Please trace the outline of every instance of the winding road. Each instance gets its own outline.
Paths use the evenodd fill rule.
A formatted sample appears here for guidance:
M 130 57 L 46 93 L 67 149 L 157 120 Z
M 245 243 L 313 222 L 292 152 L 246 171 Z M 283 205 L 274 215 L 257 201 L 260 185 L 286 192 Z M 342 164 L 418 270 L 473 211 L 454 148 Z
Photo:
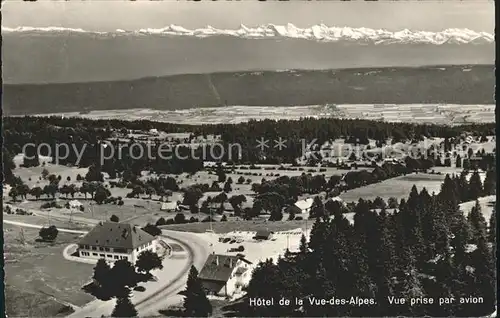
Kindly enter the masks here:
M 152 274 L 157 277 L 157 281 L 147 282 L 142 285 L 147 289 L 143 292 L 133 292 L 131 299 L 141 317 L 147 316 L 158 315 L 158 311 L 181 302 L 183 298 L 178 293 L 184 289 L 188 274 L 192 264 L 200 271 L 212 249 L 208 243 L 194 233 L 180 232 L 168 230 L 162 230 L 162 237 L 175 242 L 182 246 L 187 252 L 187 258 L 165 258 L 163 262 L 164 269 L 153 271 Z M 115 305 L 115 300 L 106 301 L 94 300 L 80 308 L 76 308 L 74 313 L 68 316 L 76 318 L 109 316 Z M 37 228 L 41 228 L 44 226 L 15 221 L 4 220 L 4 223 L 22 227 Z M 59 232 L 64 232 L 78 234 L 86 234 L 86 231 L 58 228 Z M 95 225 L 94 220 L 87 220 L 89 225 Z
M 147 290 L 144 292 L 133 292 L 131 300 L 136 307 L 140 317 L 159 315 L 158 310 L 165 309 L 182 301 L 182 297 L 178 293 L 184 289 L 187 278 L 191 265 L 195 265 L 197 269 L 201 269 L 210 252 L 207 243 L 194 234 L 163 230 L 161 236 L 170 240 L 174 241 L 183 247 L 188 253 L 187 258 L 179 259 L 166 258 L 163 263 L 164 269 L 151 272 L 159 279 L 153 282 L 149 282 L 142 284 Z M 102 315 L 109 316 L 115 305 L 115 300 L 105 301 L 95 300 L 78 309 L 72 314 L 68 316 L 76 318 L 87 317 L 99 317 Z
M 17 226 L 31 228 L 40 229 L 44 227 L 44 226 L 15 221 L 5 220 L 4 218 L 3 223 Z M 73 230 L 71 229 L 58 228 L 58 231 L 61 232 L 76 234 L 85 234 L 89 232 L 87 231 Z

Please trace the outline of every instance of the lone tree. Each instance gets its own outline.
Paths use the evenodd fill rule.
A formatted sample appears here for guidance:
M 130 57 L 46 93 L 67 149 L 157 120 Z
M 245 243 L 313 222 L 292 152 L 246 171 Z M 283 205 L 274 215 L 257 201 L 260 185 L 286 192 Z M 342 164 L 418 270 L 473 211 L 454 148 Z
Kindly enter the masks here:
M 42 196 L 43 192 L 42 188 L 38 186 L 35 187 L 30 190 L 30 194 L 36 198 L 38 200 Z
M 99 259 L 94 268 L 93 279 L 95 284 L 99 286 L 99 287 L 103 287 L 107 285 L 110 271 L 110 267 L 105 260 L 106 259 L 100 258 L 102 259 Z
M 231 183 L 227 181 L 224 185 L 224 192 L 228 193 L 232 191 Z
M 119 222 L 119 217 L 115 216 L 117 215 L 113 215 L 110 217 L 110 221 L 113 222 Z
M 187 223 L 187 221 L 185 215 L 182 213 L 178 213 L 174 218 L 175 223 L 178 224 L 182 224 Z
M 147 250 L 140 253 L 137 260 L 135 265 L 138 271 L 140 272 L 144 272 L 149 273 L 151 270 L 156 269 L 163 269 L 162 260 L 157 254 L 148 250 Z
M 167 224 L 167 220 L 166 222 L 165 218 L 162 217 L 158 219 L 155 225 L 158 226 L 162 226 Z
M 134 265 L 125 259 L 121 259 L 114 262 L 114 266 L 110 270 L 108 279 L 110 283 L 107 287 L 107 291 L 111 297 L 122 298 L 128 297 L 130 293 L 130 289 L 134 288 L 140 280 L 140 278 L 135 269 Z
M 196 268 L 192 266 L 188 277 L 186 290 L 184 292 L 185 299 L 184 300 L 184 304 L 185 314 L 190 317 L 209 317 L 212 313 L 212 306 L 205 293 L 202 287 L 201 282 L 198 277 L 198 272 Z
M 113 317 L 138 317 L 138 314 L 134 306 L 130 301 L 131 300 L 127 297 L 125 298 L 119 298 L 117 299 L 115 307 L 111 315 Z
M 309 218 L 311 219 L 319 217 L 324 217 L 325 215 L 325 209 L 324 205 L 319 196 L 316 196 L 313 200 L 313 201 L 310 212 L 310 216 Z
M 41 175 L 44 180 L 48 177 L 49 173 L 49 172 L 48 170 L 44 168 L 41 173 Z
M 40 237 L 45 241 L 54 241 L 56 238 L 58 234 L 58 230 L 55 225 L 52 225 L 47 228 L 45 227 L 40 229 L 39 234 Z

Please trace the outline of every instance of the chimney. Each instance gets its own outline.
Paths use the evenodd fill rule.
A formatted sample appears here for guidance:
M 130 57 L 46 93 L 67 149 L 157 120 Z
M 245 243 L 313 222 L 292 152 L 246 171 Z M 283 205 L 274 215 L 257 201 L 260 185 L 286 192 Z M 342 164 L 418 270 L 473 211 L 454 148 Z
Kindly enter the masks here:
M 216 265 L 219 266 L 219 258 L 220 257 L 216 256 Z
M 233 266 L 233 260 L 234 259 L 230 258 L 229 267 L 232 268 Z

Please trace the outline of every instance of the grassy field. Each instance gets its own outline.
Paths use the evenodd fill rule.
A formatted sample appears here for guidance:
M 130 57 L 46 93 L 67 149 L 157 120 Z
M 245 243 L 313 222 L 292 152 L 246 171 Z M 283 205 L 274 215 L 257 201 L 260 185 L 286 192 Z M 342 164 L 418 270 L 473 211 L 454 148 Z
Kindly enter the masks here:
M 57 84 L 44 84 L 4 85 L 4 113 L 10 115 L 81 111 L 85 109 L 92 110 L 128 109 L 140 107 L 161 110 L 183 109 L 195 107 L 211 107 L 227 105 L 270 106 L 320 105 L 329 103 L 342 104 L 401 104 L 424 103 L 447 104 L 494 104 L 494 65 L 477 65 L 475 66 L 462 66 L 364 69 L 355 69 L 308 71 L 302 70 L 286 72 L 234 72 L 222 73 L 177 75 L 124 81 Z
M 106 221 L 113 215 L 115 215 L 122 221 L 130 220 L 140 216 L 150 214 L 160 210 L 160 202 L 151 202 L 150 200 L 130 199 L 124 199 L 124 205 L 121 206 L 113 204 L 103 204 L 99 205 L 90 200 L 78 200 L 84 207 L 84 211 L 72 210 L 64 208 L 59 208 L 43 209 L 42 211 L 48 214 L 50 209 L 51 220 L 63 219 L 67 219 L 71 216 L 85 219 Z M 47 201 L 37 200 L 23 201 L 19 206 L 23 208 L 39 210 L 42 204 Z M 63 206 L 66 202 L 65 198 L 59 202 Z
M 70 222 L 68 220 L 60 219 L 56 217 L 52 217 L 49 219 L 48 217 L 35 215 L 22 215 L 8 214 L 4 213 L 3 216 L 4 220 L 19 222 L 23 222 L 25 223 L 43 226 L 47 226 L 54 225 L 59 228 L 87 231 L 92 228 L 87 224 L 82 223 L 74 221 Z
M 20 167 L 23 161 L 23 155 L 21 154 L 15 156 L 13 160 L 16 166 L 15 172 L 16 176 L 20 177 L 30 188 L 32 187 L 39 186 L 42 188 L 50 182 L 41 178 L 43 169 L 46 169 L 49 173 L 57 176 L 60 175 L 61 177 L 60 185 L 69 184 L 73 183 L 79 185 L 82 183 L 76 181 L 78 173 L 83 177 L 88 173 L 88 168 L 81 168 L 50 163 L 51 159 L 50 157 L 40 157 L 40 164 L 46 163 L 43 167 L 42 165 L 28 168 Z M 70 177 L 70 181 L 66 181 L 68 177 Z
M 94 298 L 81 291 L 81 287 L 91 279 L 93 265 L 71 262 L 64 259 L 62 253 L 65 246 L 78 240 L 78 235 L 63 233 L 59 233 L 55 244 L 36 242 L 38 235 L 38 229 L 23 228 L 25 245 L 21 241 L 20 227 L 4 224 L 4 242 L 6 298 L 6 315 L 13 317 L 47 317 L 56 316 L 66 303 L 82 306 Z
M 391 197 L 395 197 L 399 200 L 403 198 L 406 199 L 410 193 L 412 186 L 416 185 L 418 191 L 421 191 L 425 187 L 430 194 L 435 191 L 437 194 L 446 175 L 437 175 L 420 173 L 418 174 L 412 174 L 391 179 L 378 183 L 355 189 L 349 190 L 341 194 L 340 197 L 346 202 L 357 202 L 360 198 L 372 200 L 378 196 L 386 200 Z
M 494 210 L 496 203 L 496 196 L 486 196 L 488 197 L 483 197 L 478 199 L 481 209 L 481 211 L 486 221 L 489 222 L 490 217 Z M 473 207 L 476 203 L 476 201 L 471 201 L 460 204 L 460 206 L 461 210 L 467 215 L 468 215 Z

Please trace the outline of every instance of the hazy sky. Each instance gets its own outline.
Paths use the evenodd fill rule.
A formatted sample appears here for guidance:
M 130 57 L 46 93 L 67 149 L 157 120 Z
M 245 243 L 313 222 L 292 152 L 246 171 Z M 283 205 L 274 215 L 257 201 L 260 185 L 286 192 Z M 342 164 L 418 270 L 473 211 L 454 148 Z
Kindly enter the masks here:
M 379 28 L 394 30 L 409 29 L 435 31 L 451 28 L 467 28 L 478 31 L 494 32 L 494 2 L 481 0 L 460 1 L 450 0 L 435 1 L 369 2 L 343 2 L 331 1 L 307 2 L 303 1 L 291 2 L 262 2 L 252 1 L 230 2 L 223 1 L 215 2 L 204 1 L 198 2 L 171 1 L 145 2 L 128 2 L 116 0 L 104 1 L 66 1 L 60 2 L 45 0 L 34 2 L 24 2 L 8 0 L 2 4 L 2 25 L 10 27 L 26 26 L 39 27 L 55 26 L 73 28 L 81 28 L 89 30 L 110 31 L 117 29 L 133 30 L 143 28 L 160 28 L 172 24 L 181 25 L 187 28 L 197 28 L 209 25 L 219 28 L 238 28 L 241 23 L 250 26 L 269 23 L 280 24 L 292 23 L 300 27 L 308 27 L 314 24 L 324 23 L 330 26 L 341 26 Z

